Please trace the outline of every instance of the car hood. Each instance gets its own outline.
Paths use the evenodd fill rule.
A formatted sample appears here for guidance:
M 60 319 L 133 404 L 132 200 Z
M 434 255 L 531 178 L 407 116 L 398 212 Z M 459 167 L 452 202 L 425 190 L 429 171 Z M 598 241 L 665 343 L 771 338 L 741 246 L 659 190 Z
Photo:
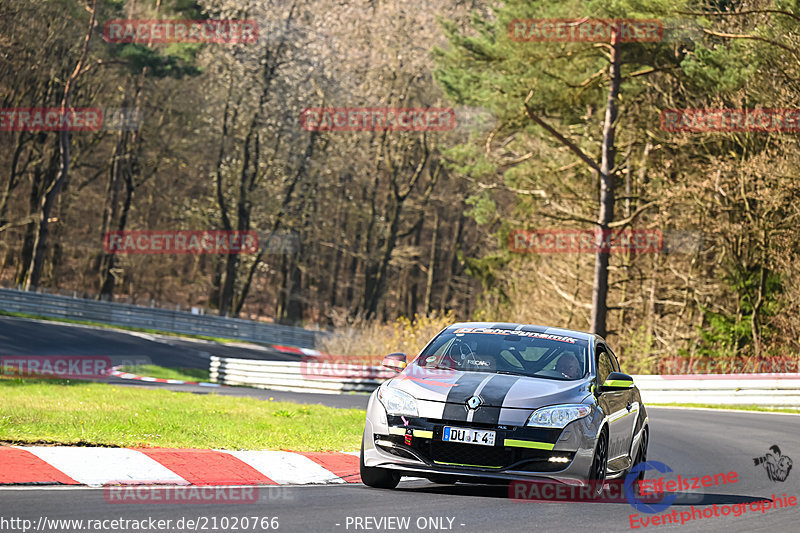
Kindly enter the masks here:
M 415 365 L 409 367 L 397 377 L 392 379 L 385 385 L 405 392 L 420 400 L 437 402 L 462 404 L 473 395 L 479 396 L 485 406 L 508 408 L 533 409 L 549 405 L 564 403 L 579 403 L 589 394 L 590 378 L 573 381 L 565 381 L 495 373 L 426 369 Z

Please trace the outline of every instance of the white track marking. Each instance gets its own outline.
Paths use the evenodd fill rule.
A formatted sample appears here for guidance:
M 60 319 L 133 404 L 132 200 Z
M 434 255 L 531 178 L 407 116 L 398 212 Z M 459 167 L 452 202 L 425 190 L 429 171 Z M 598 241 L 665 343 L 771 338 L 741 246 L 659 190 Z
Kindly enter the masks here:
M 280 484 L 328 483 L 346 483 L 342 479 L 305 456 L 296 453 L 277 451 L 226 451 L 236 457 L 274 481 Z
M 187 481 L 148 456 L 135 450 L 120 448 L 56 447 L 19 447 L 28 451 L 80 483 L 91 485 L 100 485 L 112 483 L 137 483 L 189 485 Z

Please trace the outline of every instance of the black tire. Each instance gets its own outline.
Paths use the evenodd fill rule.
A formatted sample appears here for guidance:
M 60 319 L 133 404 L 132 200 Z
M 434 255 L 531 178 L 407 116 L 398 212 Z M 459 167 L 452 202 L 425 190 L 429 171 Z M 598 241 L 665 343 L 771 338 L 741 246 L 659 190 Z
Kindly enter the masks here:
M 606 474 L 608 461 L 608 437 L 605 428 L 600 434 L 597 440 L 593 459 L 589 475 L 589 480 L 594 486 L 594 490 L 597 495 L 601 494 L 602 492 Z
M 646 427 L 642 433 L 639 447 L 637 451 L 636 457 L 633 463 L 631 468 L 639 464 L 646 462 L 647 458 L 648 438 L 648 431 Z M 641 485 L 637 482 L 645 479 L 645 470 L 638 473 L 636 486 L 638 491 L 639 486 Z
M 639 445 L 630 467 L 625 472 L 625 473 L 621 478 L 627 480 L 627 477 L 636 465 L 646 462 L 647 458 L 648 438 L 648 432 L 647 428 L 644 428 Z M 639 483 L 645 479 L 646 471 L 640 471 L 636 477 L 636 479 L 633 484 L 634 493 L 637 497 L 641 495 L 641 483 Z
M 364 445 L 362 436 L 360 459 L 360 476 L 363 483 L 368 486 L 376 488 L 393 489 L 398 485 L 401 476 L 398 473 L 391 470 L 373 467 L 366 467 L 364 463 Z
M 642 432 L 642 438 L 639 442 L 639 448 L 636 452 L 636 458 L 631 466 L 631 468 L 639 464 L 647 462 L 647 446 L 648 442 L 647 427 Z M 636 478 L 636 482 L 634 485 L 634 489 L 636 492 L 637 497 L 642 486 L 643 485 L 639 482 L 644 480 L 645 471 L 643 469 Z

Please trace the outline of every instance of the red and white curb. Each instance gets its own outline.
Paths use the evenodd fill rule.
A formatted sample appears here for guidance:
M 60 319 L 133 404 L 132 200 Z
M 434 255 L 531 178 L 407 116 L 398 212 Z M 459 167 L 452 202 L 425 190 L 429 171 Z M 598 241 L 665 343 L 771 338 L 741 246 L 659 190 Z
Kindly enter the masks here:
M 271 345 L 272 348 L 284 353 L 287 353 L 299 355 L 315 356 L 319 356 L 328 355 L 323 352 L 318 351 L 318 350 L 303 348 L 281 345 Z
M 217 383 L 188 381 L 172 379 L 160 378 L 141 376 L 127 372 L 121 371 L 115 366 L 111 371 L 110 376 L 124 379 L 160 383 L 174 384 L 191 385 L 195 385 L 209 387 L 218 387 L 222 385 Z
M 358 452 L 329 453 L 273 451 L 234 451 L 156 448 L 136 448 L 0 446 L 0 484 L 28 484 L 45 485 L 52 484 L 97 486 L 112 485 L 282 485 L 360 483 Z

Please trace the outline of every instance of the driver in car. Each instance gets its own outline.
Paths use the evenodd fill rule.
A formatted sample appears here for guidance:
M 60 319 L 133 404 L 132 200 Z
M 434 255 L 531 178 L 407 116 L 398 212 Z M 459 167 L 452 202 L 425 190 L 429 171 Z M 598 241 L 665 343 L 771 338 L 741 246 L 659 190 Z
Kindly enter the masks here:
M 445 355 L 441 359 L 438 365 L 440 367 L 450 369 L 463 369 L 468 358 L 470 357 L 475 358 L 475 350 L 477 347 L 477 342 L 473 341 L 463 341 L 459 339 L 452 344 Z
M 582 376 L 581 366 L 576 356 L 570 352 L 565 352 L 560 357 L 556 365 L 556 371 L 562 374 L 566 379 L 576 379 Z

